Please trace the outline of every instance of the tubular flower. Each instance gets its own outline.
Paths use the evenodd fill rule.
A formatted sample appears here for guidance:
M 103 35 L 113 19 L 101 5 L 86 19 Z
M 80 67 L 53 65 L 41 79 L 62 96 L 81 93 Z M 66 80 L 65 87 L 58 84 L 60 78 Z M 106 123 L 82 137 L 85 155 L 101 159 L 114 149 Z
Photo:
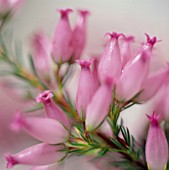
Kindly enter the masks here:
M 61 18 L 56 28 L 53 41 L 53 51 L 52 49 L 53 54 L 53 58 L 56 63 L 66 62 L 67 61 L 71 58 L 73 50 L 72 43 L 72 30 L 71 30 L 68 18 L 68 14 L 73 11 L 71 9 L 68 9 L 64 10 L 58 10 L 61 16 Z
M 156 41 L 156 37 L 151 38 L 153 39 L 148 39 L 146 44 L 143 47 L 140 53 L 125 67 L 121 76 L 119 79 L 119 80 L 116 87 L 116 94 L 118 99 L 121 100 L 128 100 L 135 96 L 139 91 L 142 83 L 148 75 L 151 57 L 153 45 L 154 45 Z
M 69 135 L 67 131 L 61 123 L 60 123 L 56 120 L 49 118 L 30 117 L 27 118 L 21 115 L 22 114 L 18 112 L 11 126 L 13 130 L 20 131 L 18 130 L 23 129 L 26 131 L 31 135 L 37 139 L 43 142 L 50 144 L 57 144 L 62 143 L 68 140 L 68 137 Z
M 131 47 L 130 49 L 131 42 L 135 41 L 134 40 L 134 37 L 132 36 L 126 36 L 128 37 L 124 36 L 124 40 L 121 50 L 121 54 L 122 66 L 122 70 L 124 68 L 127 63 L 133 59 L 133 57 L 131 53 Z
M 41 143 L 33 146 L 16 154 L 12 155 L 10 154 L 6 154 L 6 157 L 5 155 L 7 162 L 7 168 L 11 168 L 15 165 L 20 164 L 29 165 L 40 166 L 54 163 L 62 159 L 66 154 L 65 149 L 63 145 L 50 145 L 45 143 Z
M 150 121 L 150 125 L 147 138 L 146 147 L 146 158 L 147 164 L 149 168 L 149 169 L 154 170 L 164 170 L 166 169 L 166 165 L 168 160 L 168 145 L 166 137 L 163 131 L 160 126 L 158 121 L 160 116 L 159 115 L 157 116 L 154 112 L 153 115 L 148 117 Z
M 137 102 L 141 102 L 146 101 L 153 97 L 159 90 L 162 85 L 168 80 L 169 74 L 169 66 L 168 68 L 159 72 L 149 75 L 142 83 L 140 88 L 140 92 L 142 89 L 142 91 L 139 96 L 135 99 Z M 153 85 L 152 87 L 152 83 L 153 81 Z
M 73 51 L 73 58 L 74 60 L 79 59 L 82 53 L 86 43 L 86 39 L 87 27 L 87 16 L 89 15 L 89 11 L 85 10 L 78 10 L 79 16 L 77 20 L 77 23 L 73 31 L 73 35 L 72 40 L 74 50 Z
M 48 77 L 50 73 L 51 69 L 51 43 L 46 35 L 42 32 L 39 32 L 35 33 L 32 40 L 32 44 L 34 48 L 34 54 L 33 56 L 35 67 L 38 73 L 38 76 L 43 79 L 44 78 Z
M 79 115 L 82 120 L 85 118 L 86 112 L 87 107 L 91 99 L 94 94 L 95 90 L 95 86 L 93 77 L 92 73 L 90 69 L 90 66 L 92 62 L 92 60 L 77 60 L 81 67 L 80 77 L 79 79 L 78 88 L 76 96 L 76 108 Z
M 108 113 L 110 105 L 112 101 L 112 91 L 114 84 L 114 80 L 111 78 L 107 78 L 105 82 L 100 86 L 92 98 L 87 108 L 86 115 L 86 122 L 85 120 L 86 126 L 86 130 L 88 131 L 92 131 L 96 129 L 104 120 Z
M 104 82 L 107 77 L 118 78 L 121 74 L 121 59 L 119 46 L 118 39 L 122 34 L 117 33 L 113 32 L 114 33 L 108 33 L 105 35 L 109 35 L 111 37 L 109 43 L 107 45 L 101 58 L 100 61 L 98 68 L 99 78 L 101 82 Z
M 36 100 L 38 104 L 39 103 L 42 102 L 44 106 L 46 114 L 46 115 L 48 118 L 52 118 L 58 121 L 64 125 L 69 129 L 70 127 L 70 123 L 67 116 L 66 115 L 64 111 L 55 104 L 53 102 L 51 99 L 53 96 L 52 92 L 49 90 L 47 90 L 45 91 L 38 96 L 37 96 Z

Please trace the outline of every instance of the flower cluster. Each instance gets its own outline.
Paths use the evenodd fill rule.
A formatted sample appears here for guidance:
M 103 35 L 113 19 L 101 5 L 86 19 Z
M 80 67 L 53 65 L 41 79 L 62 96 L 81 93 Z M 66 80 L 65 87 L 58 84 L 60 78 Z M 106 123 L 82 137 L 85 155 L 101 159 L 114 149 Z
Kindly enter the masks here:
M 143 103 L 153 98 L 162 87 L 168 83 L 169 71 L 168 65 L 154 73 L 150 72 L 150 66 L 152 59 L 154 45 L 158 42 L 157 37 L 151 37 L 146 33 L 146 42 L 141 46 L 136 54 L 133 52 L 134 36 L 128 36 L 121 33 L 112 32 L 105 35 L 110 37 L 102 53 L 99 57 L 91 57 L 88 59 L 81 59 L 82 54 L 86 43 L 87 22 L 88 10 L 78 10 L 78 20 L 73 30 L 70 26 L 69 19 L 69 15 L 72 11 L 70 8 L 65 10 L 58 10 L 60 17 L 52 41 L 42 32 L 35 33 L 32 39 L 32 44 L 34 49 L 31 61 L 33 73 L 27 72 L 23 66 L 19 66 L 14 62 L 15 75 L 27 81 L 33 87 L 42 91 L 36 98 L 37 106 L 43 105 L 45 115 L 42 117 L 26 117 L 23 112 L 17 112 L 16 116 L 11 125 L 12 130 L 19 132 L 22 129 L 37 139 L 42 142 L 25 150 L 13 155 L 6 153 L 7 168 L 10 168 L 17 164 L 33 165 L 32 170 L 56 170 L 60 162 L 68 155 L 74 154 L 87 155 L 92 155 L 92 157 L 102 157 L 113 154 L 116 158 L 116 153 L 118 153 L 117 159 L 128 161 L 125 168 L 132 169 L 141 169 L 162 170 L 166 169 L 168 158 L 168 143 L 164 132 L 160 125 L 164 120 L 164 116 L 159 120 L 160 116 L 153 113 L 152 116 L 148 116 L 150 124 L 145 148 L 136 142 L 126 126 L 122 123 L 117 123 L 121 112 L 134 104 Z M 71 100 L 64 83 L 71 77 L 73 65 L 80 65 L 80 72 L 75 104 Z M 0 57 L 5 61 L 12 62 L 3 49 Z M 169 110 L 166 102 L 165 107 L 154 110 L 159 110 L 165 113 Z M 159 103 L 165 103 L 164 97 Z M 122 162 L 115 160 L 120 164 Z

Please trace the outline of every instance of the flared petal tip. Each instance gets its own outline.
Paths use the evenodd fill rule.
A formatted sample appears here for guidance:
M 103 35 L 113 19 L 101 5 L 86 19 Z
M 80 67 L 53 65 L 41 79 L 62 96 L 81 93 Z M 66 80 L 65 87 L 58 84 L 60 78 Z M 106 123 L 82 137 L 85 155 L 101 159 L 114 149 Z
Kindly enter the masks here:
M 4 155 L 7 162 L 6 167 L 7 169 L 8 167 L 8 169 L 13 167 L 13 166 L 17 164 L 17 162 L 14 158 L 13 156 L 8 153 L 7 153 Z
M 43 102 L 41 103 L 46 103 L 50 101 L 50 99 L 55 95 L 53 95 L 51 90 L 47 90 L 37 96 L 36 99 L 37 104 L 38 103 Z
M 133 42 L 135 38 L 134 36 L 130 35 L 131 36 L 126 36 L 124 35 L 123 37 L 125 41 L 129 42 Z
M 158 126 L 160 124 L 158 123 L 160 118 L 160 114 L 156 115 L 156 114 L 154 111 L 153 114 L 151 116 L 147 114 L 148 115 L 146 115 L 151 123 L 151 125 L 156 126 Z
M 155 36 L 151 38 L 149 34 L 145 33 L 145 35 L 147 39 L 147 44 L 153 46 L 158 42 L 162 41 L 161 40 L 157 40 L 157 36 L 156 38 Z
M 90 15 L 90 11 L 82 9 L 78 9 L 77 11 L 81 16 L 85 17 L 89 15 Z
M 113 39 L 118 39 L 120 36 L 125 37 L 125 35 L 121 33 L 114 32 L 110 33 L 108 32 L 104 35 L 106 36 L 110 36 L 112 40 Z
M 56 11 L 62 15 L 60 16 L 66 16 L 70 13 L 74 11 L 73 10 L 68 8 L 69 9 L 57 9 Z
M 93 62 L 92 58 L 91 60 L 76 60 L 76 64 L 77 62 L 81 67 L 82 68 L 88 68 L 89 69 L 92 62 Z

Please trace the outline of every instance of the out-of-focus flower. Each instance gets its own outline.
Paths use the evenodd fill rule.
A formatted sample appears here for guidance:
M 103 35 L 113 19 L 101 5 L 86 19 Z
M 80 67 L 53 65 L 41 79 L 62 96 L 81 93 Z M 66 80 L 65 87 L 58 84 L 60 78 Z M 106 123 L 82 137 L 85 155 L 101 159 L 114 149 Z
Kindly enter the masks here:
M 98 68 L 99 78 L 101 82 L 104 82 L 107 77 L 118 78 L 121 74 L 121 61 L 120 50 L 119 46 L 118 39 L 122 34 L 117 33 L 113 32 L 114 33 L 108 33 L 105 35 L 109 35 L 111 37 L 108 43 L 100 60 L 100 62 Z
M 33 57 L 36 70 L 38 74 L 38 75 L 42 80 L 46 78 L 46 79 L 50 76 L 52 64 L 51 57 L 51 52 L 52 48 L 51 43 L 46 35 L 42 32 L 38 32 L 36 33 L 35 33 L 32 40 L 32 44 L 34 49 L 34 52 Z
M 98 89 L 92 98 L 87 108 L 86 115 L 86 119 L 85 124 L 86 122 L 86 127 L 87 131 L 91 131 L 96 129 L 104 120 L 108 113 L 110 105 L 112 101 L 112 90 L 114 86 L 114 81 L 113 79 L 108 77 L 105 81 Z
M 51 164 L 61 160 L 66 154 L 64 145 L 50 145 L 45 143 L 41 143 L 33 146 L 16 154 L 12 155 L 10 154 L 6 154 L 7 166 L 7 168 L 11 168 L 15 165 L 20 164 L 39 166 Z
M 60 20 L 57 25 L 54 35 L 53 42 L 53 47 L 52 52 L 54 61 L 57 63 L 65 62 L 69 60 L 72 56 L 73 49 L 72 42 L 72 30 L 71 30 L 69 21 L 68 16 L 71 11 L 72 13 L 72 10 L 71 9 L 68 9 L 64 10 L 58 10 L 61 16 Z
M 122 74 L 120 77 L 116 87 L 116 94 L 118 99 L 121 100 L 129 100 L 136 95 L 139 91 L 142 83 L 148 75 L 151 57 L 152 51 L 152 49 L 155 43 L 157 42 L 156 37 L 153 37 L 151 40 L 149 36 L 148 35 L 147 42 L 142 48 L 141 52 L 128 64 L 124 67 Z
M 124 36 L 124 40 L 121 50 L 121 54 L 122 68 L 123 69 L 126 64 L 133 59 L 133 56 L 131 52 L 131 47 L 130 46 L 131 42 L 135 41 L 134 40 L 134 37 L 132 36 Z
M 159 90 L 166 81 L 168 80 L 169 76 L 169 67 L 166 68 L 168 69 L 163 69 L 162 71 L 155 73 L 152 74 L 147 77 L 142 83 L 140 89 L 140 91 L 142 91 L 138 97 L 136 97 L 135 101 L 140 102 L 146 101 L 153 97 Z M 153 86 L 152 84 L 153 82 Z
M 90 66 L 92 62 L 92 60 L 78 60 L 76 61 L 80 64 L 81 68 L 80 76 L 79 80 L 77 93 L 76 98 L 76 108 L 80 118 L 83 120 L 84 119 L 86 114 L 86 110 L 88 105 L 91 100 L 92 96 L 93 96 L 96 89 L 95 90 L 95 86 L 93 77 L 92 73 L 90 69 Z
M 25 0 L 0 0 L 0 14 L 5 14 L 6 12 L 13 11 L 17 10 L 22 4 L 24 1 Z
M 154 112 L 152 115 L 153 116 L 148 116 L 148 117 L 150 121 L 150 125 L 147 138 L 146 145 L 146 158 L 147 164 L 149 168 L 149 169 L 154 170 L 165 170 L 166 168 L 167 163 L 168 159 L 168 145 L 166 137 L 158 122 L 160 115 L 157 116 Z
M 89 11 L 85 10 L 78 10 L 79 15 L 77 21 L 76 25 L 73 31 L 73 35 L 72 40 L 74 50 L 73 51 L 73 59 L 75 60 L 80 58 L 86 43 L 87 24 L 86 21 L 88 14 L 89 16 Z
M 63 125 L 59 122 L 56 120 L 49 118 L 30 117 L 25 117 L 19 112 L 18 112 L 11 126 L 12 129 L 16 131 L 18 131 L 21 129 L 23 129 L 31 135 L 37 139 L 43 142 L 50 144 L 56 144 L 63 143 L 68 140 L 69 135 L 67 131 Z
M 66 113 L 54 103 L 51 99 L 53 96 L 52 92 L 50 90 L 46 90 L 48 91 L 45 91 L 37 96 L 36 100 L 38 104 L 39 103 L 41 102 L 43 103 L 46 114 L 46 115 L 48 118 L 52 118 L 58 121 L 64 125 L 69 129 L 70 127 L 70 123 L 67 116 L 66 117 Z

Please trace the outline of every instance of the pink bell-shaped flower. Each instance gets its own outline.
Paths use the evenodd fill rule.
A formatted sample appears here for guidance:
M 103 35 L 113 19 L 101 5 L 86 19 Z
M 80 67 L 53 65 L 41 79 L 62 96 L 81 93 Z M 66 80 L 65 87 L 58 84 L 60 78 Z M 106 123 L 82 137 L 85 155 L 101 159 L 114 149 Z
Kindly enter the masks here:
M 50 77 L 51 67 L 51 62 L 52 64 L 51 56 L 51 52 L 52 48 L 51 43 L 46 35 L 42 32 L 38 32 L 34 34 L 32 41 L 32 45 L 34 49 L 34 53 L 33 56 L 35 67 L 39 77 L 43 80 L 43 79 L 48 77 L 49 75 Z
M 121 73 L 121 59 L 119 46 L 118 39 L 122 34 L 119 34 L 114 32 L 112 33 L 108 33 L 105 35 L 109 35 L 111 37 L 109 43 L 107 45 L 101 58 L 100 61 L 98 68 L 99 78 L 101 82 L 104 82 L 107 77 L 109 77 L 116 78 L 116 79 L 120 77 Z
M 54 103 L 53 102 L 51 99 L 53 96 L 52 92 L 49 90 L 47 90 L 45 91 L 38 96 L 37 96 L 36 100 L 38 104 L 39 103 L 42 102 L 44 106 L 46 114 L 46 115 L 48 118 L 52 118 L 58 121 L 68 128 L 69 130 L 70 126 L 70 123 L 67 116 L 64 111 L 60 108 Z
M 53 42 L 53 51 L 52 49 L 53 54 L 53 58 L 56 63 L 59 63 L 68 61 L 72 56 L 73 49 L 72 44 L 72 30 L 71 30 L 68 18 L 68 14 L 73 11 L 71 9 L 67 9 L 65 10 L 58 10 L 59 14 L 60 12 L 61 17 L 60 21 L 59 21 L 55 31 Z
M 131 47 L 130 49 L 131 42 L 135 41 L 134 40 L 134 37 L 132 36 L 126 36 L 128 37 L 124 36 L 124 40 L 121 50 L 121 54 L 122 66 L 122 70 L 126 64 L 131 60 L 133 59 L 133 57 L 131 53 Z
M 141 86 L 140 88 L 140 92 L 142 89 L 142 91 L 139 96 L 135 99 L 135 101 L 140 102 L 146 101 L 152 98 L 159 90 L 164 83 L 168 80 L 169 76 L 169 67 L 167 67 L 167 69 L 161 71 L 150 75 L 143 81 Z M 153 82 L 153 86 L 152 84 Z
M 81 70 L 79 80 L 77 93 L 76 98 L 76 108 L 79 116 L 83 121 L 84 119 L 86 114 L 86 110 L 88 105 L 91 100 L 91 99 L 95 92 L 95 86 L 93 76 L 90 69 L 90 66 L 92 62 L 92 60 L 77 60 L 77 61 L 80 65 L 81 66 Z
M 96 129 L 104 120 L 108 113 L 110 105 L 112 101 L 112 90 L 114 86 L 114 80 L 111 78 L 107 78 L 104 83 L 100 86 L 92 98 L 87 108 L 86 115 L 86 120 L 85 122 L 86 126 L 86 130 L 88 131 L 92 131 Z
M 149 169 L 154 170 L 165 170 L 166 168 L 167 163 L 168 159 L 168 145 L 166 137 L 158 122 L 160 115 L 157 116 L 154 112 L 153 115 L 148 117 L 150 121 L 150 125 L 147 138 L 146 145 L 146 158 L 147 164 L 149 168 Z
M 7 162 L 7 168 L 12 168 L 13 166 L 18 164 L 31 165 L 37 166 L 51 164 L 61 160 L 66 154 L 65 150 L 63 145 L 50 145 L 45 143 L 41 143 L 33 146 L 16 154 L 12 155 L 11 154 L 7 154 L 5 155 Z
M 151 44 L 151 40 L 149 40 L 143 47 L 140 53 L 134 58 L 132 62 L 131 62 L 125 67 L 119 80 L 116 87 L 116 96 L 118 100 L 128 100 L 135 96 L 139 91 L 142 83 L 145 79 L 146 78 L 149 71 L 149 69 L 151 57 L 153 45 L 154 45 L 156 41 L 152 43 Z
M 50 144 L 57 144 L 62 143 L 68 140 L 69 135 L 68 132 L 62 124 L 56 120 L 49 118 L 31 117 L 26 118 L 18 112 L 15 118 L 15 119 L 11 125 L 11 128 L 16 131 L 18 131 L 21 129 L 23 129 L 31 135 L 37 139 L 43 142 Z
M 73 51 L 73 59 L 75 60 L 80 58 L 86 43 L 87 26 L 87 16 L 89 15 L 89 11 L 85 10 L 78 10 L 79 15 L 77 21 L 76 25 L 73 31 L 73 35 L 72 39 L 73 39 L 72 41 L 74 50 Z

